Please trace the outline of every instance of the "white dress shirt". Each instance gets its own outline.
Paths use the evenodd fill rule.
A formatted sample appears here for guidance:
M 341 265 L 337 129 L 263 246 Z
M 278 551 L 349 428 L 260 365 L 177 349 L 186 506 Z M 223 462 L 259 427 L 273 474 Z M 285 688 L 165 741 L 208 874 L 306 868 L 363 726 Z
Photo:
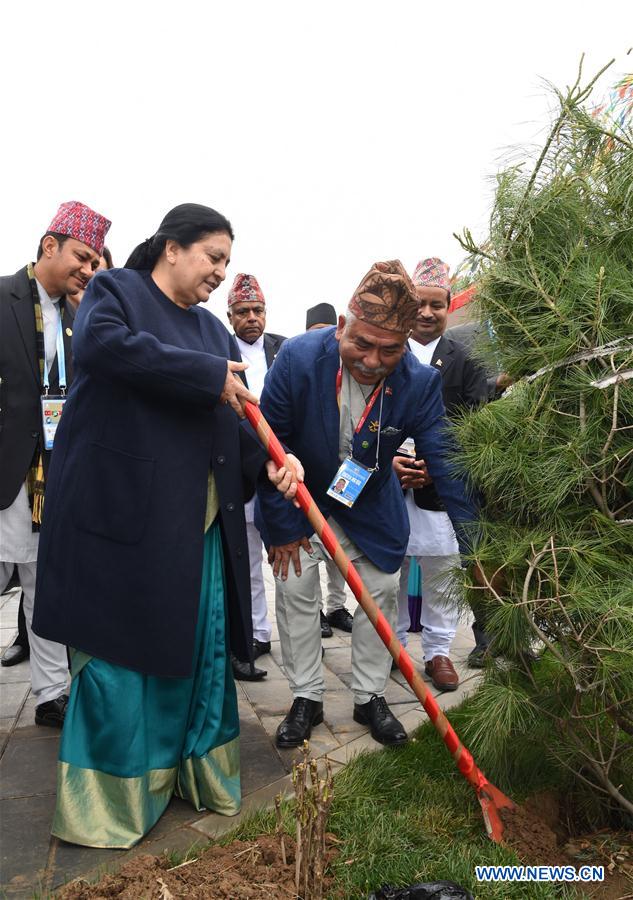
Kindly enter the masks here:
M 459 548 L 450 519 L 446 512 L 422 509 L 416 505 L 412 489 L 405 492 L 405 499 L 410 525 L 410 535 L 407 550 L 407 556 L 441 556 L 457 553 Z M 440 341 L 439 337 L 427 344 L 422 344 L 414 340 L 410 340 L 411 351 L 422 364 L 430 365 L 435 349 Z
M 264 345 L 264 335 L 262 334 L 252 345 L 235 336 L 240 353 L 243 362 L 248 363 L 249 367 L 245 372 L 249 390 L 259 398 L 263 390 L 264 382 L 267 371 L 267 366 Z
M 49 373 L 55 359 L 57 339 L 60 317 L 59 304 L 60 296 L 54 297 L 50 297 L 40 282 L 36 279 L 37 286 L 42 312 L 44 332 L 45 355 Z

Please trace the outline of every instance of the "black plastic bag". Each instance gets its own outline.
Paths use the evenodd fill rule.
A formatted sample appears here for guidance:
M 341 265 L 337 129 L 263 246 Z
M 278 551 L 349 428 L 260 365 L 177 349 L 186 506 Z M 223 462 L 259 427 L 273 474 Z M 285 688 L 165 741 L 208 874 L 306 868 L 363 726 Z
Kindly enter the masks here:
M 385 885 L 369 896 L 368 900 L 474 900 L 472 894 L 454 882 L 444 881 L 430 883 L 422 883 L 402 888 L 395 888 L 389 885 Z

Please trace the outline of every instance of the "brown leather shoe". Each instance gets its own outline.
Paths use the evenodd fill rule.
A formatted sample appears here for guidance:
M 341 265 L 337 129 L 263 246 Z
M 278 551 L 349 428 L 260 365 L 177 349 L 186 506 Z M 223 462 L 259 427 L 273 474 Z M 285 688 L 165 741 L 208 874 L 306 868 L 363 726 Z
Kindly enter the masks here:
M 456 690 L 459 684 L 459 678 L 455 669 L 449 657 L 438 655 L 425 664 L 425 672 L 431 679 L 434 686 L 440 691 L 452 691 Z

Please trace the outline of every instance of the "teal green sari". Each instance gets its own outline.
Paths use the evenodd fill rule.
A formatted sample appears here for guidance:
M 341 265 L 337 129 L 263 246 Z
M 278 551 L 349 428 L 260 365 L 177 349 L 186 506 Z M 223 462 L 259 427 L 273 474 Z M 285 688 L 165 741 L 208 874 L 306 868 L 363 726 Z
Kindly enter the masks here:
M 51 833 L 66 841 L 91 847 L 130 848 L 154 826 L 174 794 L 190 801 L 197 810 L 208 809 L 226 815 L 235 815 L 240 809 L 239 726 L 236 691 L 226 642 L 224 569 L 219 524 L 213 524 L 205 534 L 202 583 L 192 677 L 188 679 L 154 678 L 74 651 L 72 661 L 72 684 L 60 748 L 56 810 Z

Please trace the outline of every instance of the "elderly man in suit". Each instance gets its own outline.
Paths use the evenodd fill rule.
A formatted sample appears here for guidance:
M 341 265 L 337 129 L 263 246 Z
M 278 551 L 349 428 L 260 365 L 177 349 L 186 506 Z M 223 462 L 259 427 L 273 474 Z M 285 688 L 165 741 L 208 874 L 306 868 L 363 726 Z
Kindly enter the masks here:
M 46 477 L 55 429 L 72 376 L 71 340 L 74 312 L 68 300 L 84 289 L 97 267 L 110 221 L 83 204 L 72 201 L 62 204 L 40 241 L 36 262 L 21 269 L 14 275 L 0 278 L 0 517 L 0 563 L 17 565 L 23 592 L 24 612 L 30 648 L 32 690 L 37 700 L 35 723 L 60 728 L 64 719 L 68 670 L 66 647 L 32 633 L 32 625 L 38 543 Z
M 438 690 L 455 691 L 460 681 L 449 656 L 450 647 L 455 635 L 459 611 L 455 596 L 452 572 L 460 563 L 457 540 L 450 519 L 431 475 L 422 460 L 413 461 L 398 455 L 394 461 L 394 469 L 406 491 L 405 499 L 410 525 L 410 538 L 401 572 L 399 601 L 398 638 L 406 646 L 409 619 L 407 587 L 411 557 L 417 560 L 423 575 L 422 628 L 421 636 L 425 662 L 425 671 Z M 437 370 L 441 376 L 443 401 L 449 417 L 460 409 L 473 408 L 488 399 L 487 373 L 468 355 L 466 348 L 445 334 L 450 303 L 449 267 L 438 258 L 429 258 L 420 262 L 414 272 L 413 279 L 420 305 L 409 344 L 411 352 L 419 362 Z
M 286 341 L 266 379 L 260 408 L 279 437 L 302 460 L 308 489 L 387 618 L 395 621 L 400 568 L 407 545 L 409 527 L 401 488 L 392 469 L 393 458 L 403 439 L 412 434 L 455 524 L 472 520 L 476 514 L 462 482 L 450 476 L 446 459 L 440 374 L 419 364 L 414 355 L 406 352 L 406 340 L 417 318 L 418 304 L 412 283 L 399 261 L 375 264 L 359 285 L 337 327 L 311 331 Z M 283 663 L 295 700 L 276 733 L 279 747 L 298 747 L 324 717 L 319 610 L 315 592 L 319 564 L 328 554 L 303 515 L 295 507 L 284 508 L 267 489 L 258 490 L 259 515 L 276 582 L 276 608 Z M 408 736 L 389 708 L 384 698 L 391 658 L 360 606 L 355 612 L 352 636 L 352 689 L 354 696 L 354 720 L 369 725 L 373 739 L 387 745 L 402 744 Z M 349 483 L 340 495 L 333 490 L 342 477 Z
M 227 315 L 234 332 L 242 362 L 248 363 L 248 371 L 239 374 L 248 388 L 259 398 L 263 389 L 265 376 L 286 337 L 265 331 L 266 321 L 266 301 L 260 286 L 255 276 L 244 273 L 238 273 L 228 294 L 228 306 Z M 246 523 L 250 568 L 253 638 L 253 659 L 270 652 L 272 630 L 268 615 L 262 568 L 262 540 L 254 521 L 254 498 L 245 505 Z M 239 680 L 261 680 L 267 675 L 266 670 L 254 667 L 249 661 L 243 661 L 232 655 L 233 676 Z

